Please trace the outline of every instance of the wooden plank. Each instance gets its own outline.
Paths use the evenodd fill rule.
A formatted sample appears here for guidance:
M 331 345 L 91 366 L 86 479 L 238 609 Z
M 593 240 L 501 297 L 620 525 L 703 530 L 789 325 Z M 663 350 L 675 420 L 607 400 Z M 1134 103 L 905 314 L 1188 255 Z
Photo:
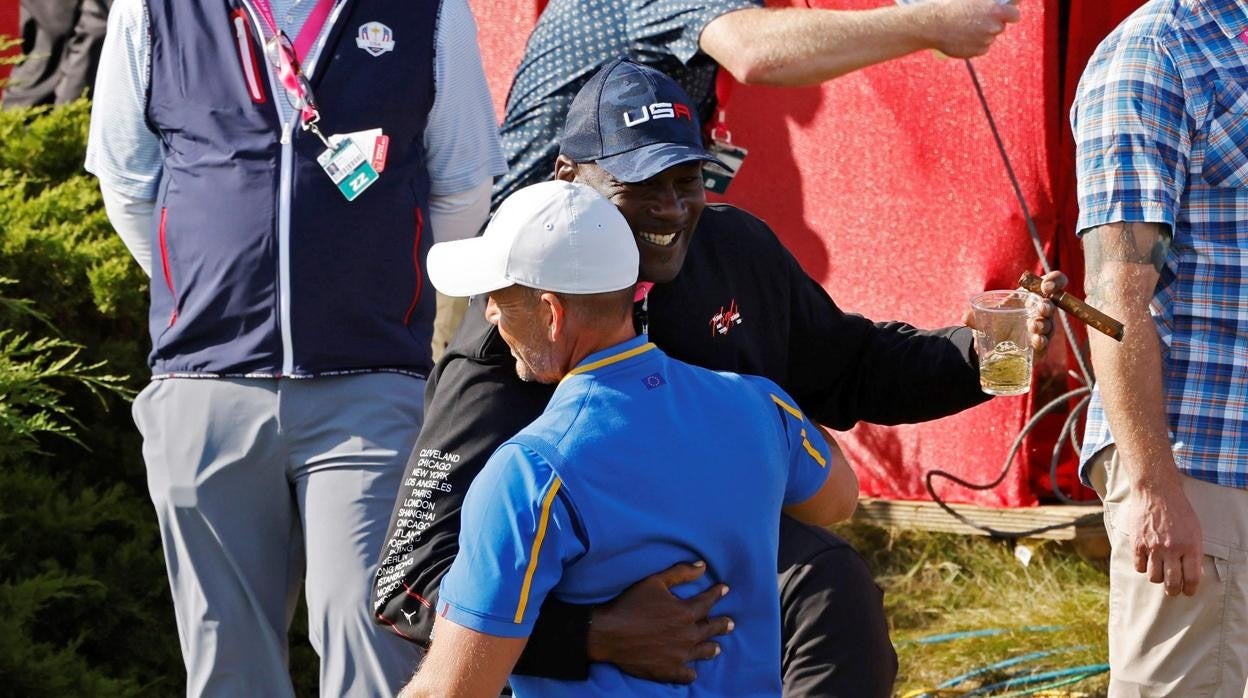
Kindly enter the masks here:
M 908 501 L 862 498 L 853 519 L 857 521 L 883 527 L 891 527 L 963 534 L 988 535 L 985 531 L 969 526 L 950 515 L 932 501 Z M 1049 505 L 1021 508 L 996 508 L 965 504 L 956 504 L 951 507 L 970 520 L 999 531 L 1007 532 L 1020 531 L 1075 521 L 1082 517 L 1101 512 L 1101 504 L 1085 505 Z M 1040 533 L 1030 537 L 1058 540 L 1072 540 L 1093 545 L 1107 537 L 1101 519 L 1093 520 Z

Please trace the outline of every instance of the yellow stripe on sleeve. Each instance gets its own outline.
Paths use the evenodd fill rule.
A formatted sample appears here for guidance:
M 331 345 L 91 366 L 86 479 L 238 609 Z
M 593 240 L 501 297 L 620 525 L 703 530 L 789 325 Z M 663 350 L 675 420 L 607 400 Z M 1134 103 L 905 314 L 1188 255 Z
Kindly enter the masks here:
M 806 431 L 803 427 L 801 431 L 802 444 L 808 453 L 821 467 L 826 468 L 827 464 L 826 460 L 816 447 L 808 440 Z M 771 399 L 779 406 L 795 418 L 804 422 L 805 420 L 801 412 L 795 407 L 789 404 L 774 394 L 770 394 Z
M 804 421 L 804 416 L 797 408 L 789 404 L 774 394 L 770 394 L 771 399 L 778 405 L 787 412 L 800 421 Z
M 530 559 L 522 586 L 518 605 L 513 622 L 517 624 L 522 623 L 528 600 L 533 577 L 536 570 L 539 555 L 549 521 L 550 511 L 553 501 L 561 486 L 561 481 L 557 476 L 553 481 L 543 501 L 542 509 L 536 534 L 530 552 Z
M 821 467 L 826 468 L 827 463 L 826 460 L 820 452 L 808 440 L 806 430 L 802 429 L 801 431 L 802 443 L 808 453 Z

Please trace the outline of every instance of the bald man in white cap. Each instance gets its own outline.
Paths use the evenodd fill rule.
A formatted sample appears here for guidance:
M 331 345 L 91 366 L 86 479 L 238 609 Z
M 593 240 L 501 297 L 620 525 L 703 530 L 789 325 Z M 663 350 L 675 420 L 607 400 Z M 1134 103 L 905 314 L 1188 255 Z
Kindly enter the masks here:
M 857 483 L 851 470 L 785 392 L 768 379 L 709 371 L 672 359 L 634 330 L 632 312 L 639 257 L 629 224 L 612 203 L 588 186 L 555 180 L 522 189 L 505 201 L 481 238 L 435 245 L 429 256 L 430 280 L 449 295 L 489 294 L 486 314 L 509 346 L 522 380 L 559 384 L 543 415 L 498 449 L 472 484 L 464 504 L 459 554 L 441 586 L 432 646 L 423 667 L 401 696 L 497 696 L 525 645 L 544 599 L 551 594 L 586 604 L 614 599 L 638 577 L 693 558 L 707 569 L 703 578 L 672 591 L 688 597 L 730 580 L 733 589 L 716 608 L 732 618 L 736 629 L 720 642 L 723 658 L 702 668 L 694 685 L 709 695 L 781 695 L 779 597 L 774 571 L 781 511 L 810 523 L 827 524 L 848 516 L 856 503 Z M 511 684 L 516 696 L 666 695 L 671 686 L 629 676 L 613 665 L 599 662 L 584 681 L 515 676 Z

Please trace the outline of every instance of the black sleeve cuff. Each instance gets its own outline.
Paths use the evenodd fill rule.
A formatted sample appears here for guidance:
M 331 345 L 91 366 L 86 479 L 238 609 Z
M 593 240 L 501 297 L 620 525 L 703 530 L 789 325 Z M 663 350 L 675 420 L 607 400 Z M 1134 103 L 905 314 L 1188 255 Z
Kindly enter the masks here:
M 512 672 L 518 674 L 570 681 L 583 681 L 589 678 L 588 635 L 592 606 L 568 604 L 549 597 L 542 606 L 526 647 Z

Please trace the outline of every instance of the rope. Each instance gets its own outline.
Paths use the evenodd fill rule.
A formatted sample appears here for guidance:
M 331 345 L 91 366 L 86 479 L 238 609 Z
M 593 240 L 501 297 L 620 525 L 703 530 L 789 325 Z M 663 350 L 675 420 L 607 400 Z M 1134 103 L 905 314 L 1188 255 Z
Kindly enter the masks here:
M 1085 385 L 1063 394 L 1048 403 L 1034 414 L 1015 439 L 1009 451 L 1004 465 L 999 474 L 993 481 L 983 484 L 972 483 L 944 470 L 938 469 L 929 470 L 925 476 L 925 486 L 933 501 L 947 513 L 962 523 L 995 537 L 1008 540 L 1029 537 L 1053 530 L 1092 523 L 1101 519 L 1102 513 L 1087 514 L 1072 521 L 1048 525 L 1020 531 L 1002 531 L 974 521 L 957 511 L 936 493 L 933 480 L 939 476 L 966 488 L 979 491 L 990 490 L 998 486 L 1005 478 L 1026 436 L 1043 418 L 1075 397 L 1086 396 L 1091 390 Z M 1055 461 L 1059 459 L 1063 439 L 1059 438 L 1055 447 Z M 1079 413 L 1073 411 L 1067 419 L 1067 424 L 1072 424 L 1077 418 Z M 1058 489 L 1054 478 L 1054 491 Z M 1079 405 L 1087 405 L 1084 399 Z
M 947 680 L 938 685 L 937 688 L 950 688 L 970 679 L 990 672 L 1005 669 L 1051 656 L 1060 653 L 1077 651 L 1089 648 L 1085 646 L 1074 646 L 1028 653 L 1003 660 L 972 670 Z

